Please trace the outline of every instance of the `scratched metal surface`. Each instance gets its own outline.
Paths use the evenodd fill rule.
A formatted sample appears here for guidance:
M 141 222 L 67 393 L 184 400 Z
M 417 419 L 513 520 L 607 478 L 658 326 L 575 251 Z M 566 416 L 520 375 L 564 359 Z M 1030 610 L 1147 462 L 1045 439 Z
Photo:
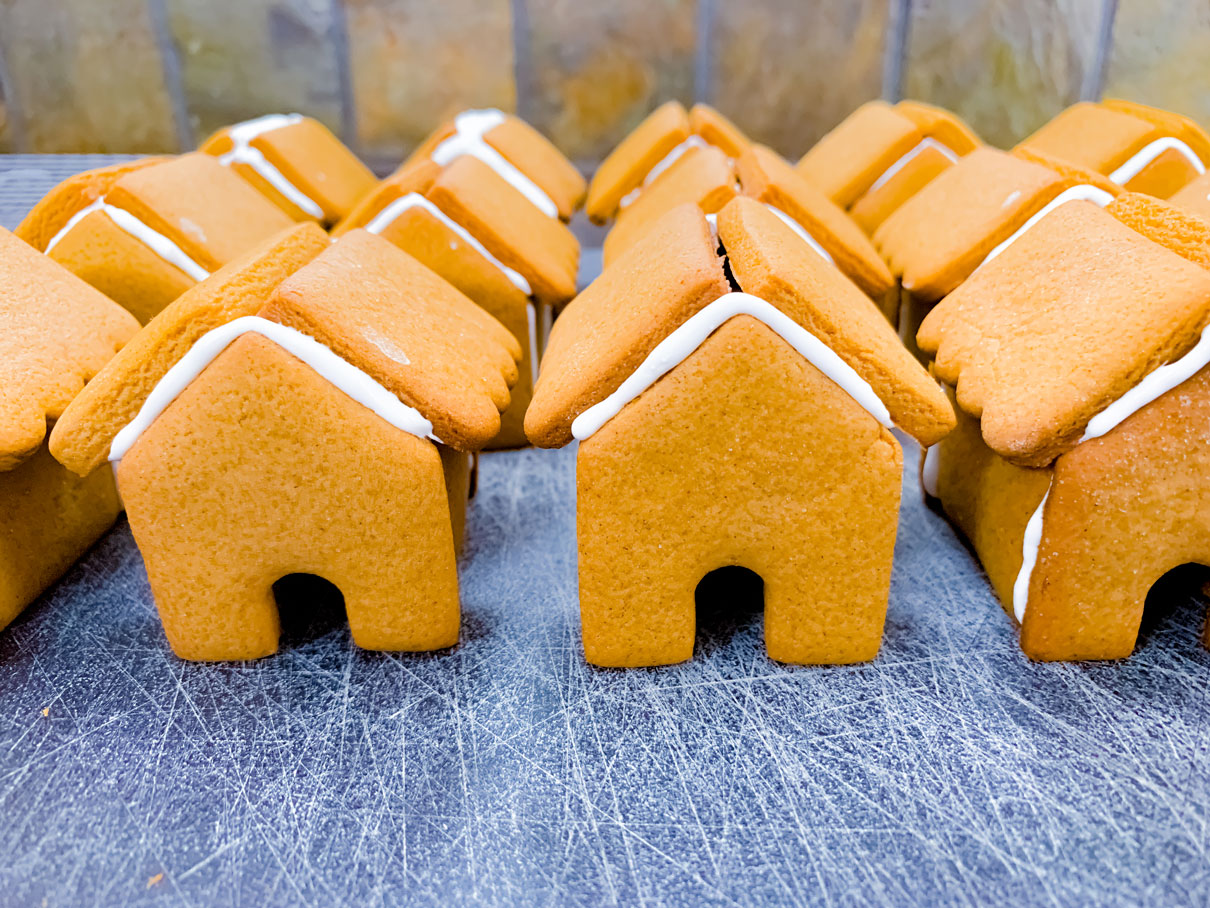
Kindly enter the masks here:
M 1197 642 L 1206 604 L 1178 583 L 1155 595 L 1136 656 L 1121 665 L 1031 665 L 1017 650 L 1014 629 L 992 598 L 978 566 L 942 520 L 922 506 L 909 465 L 884 646 L 873 664 L 840 668 L 792 668 L 770 663 L 761 652 L 759 610 L 708 602 L 694 661 L 661 670 L 601 671 L 585 666 L 579 649 L 573 526 L 574 452 L 509 451 L 485 456 L 463 567 L 464 629 L 458 648 L 431 655 L 376 654 L 355 649 L 338 615 L 312 610 L 293 616 L 281 654 L 253 664 L 191 665 L 174 659 L 163 640 L 137 552 L 124 521 L 0 638 L 0 905 L 482 905 L 1031 904 L 1206 904 L 1210 897 L 1210 656 Z M 61 172 L 92 161 L 0 160 L 0 220 L 10 226 Z

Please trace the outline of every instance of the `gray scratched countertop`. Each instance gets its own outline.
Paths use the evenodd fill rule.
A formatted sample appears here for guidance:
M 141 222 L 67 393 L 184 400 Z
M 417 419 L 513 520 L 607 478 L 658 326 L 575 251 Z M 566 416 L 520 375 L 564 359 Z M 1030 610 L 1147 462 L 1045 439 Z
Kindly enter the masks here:
M 463 563 L 464 624 L 460 646 L 434 655 L 392 655 L 356 650 L 339 616 L 316 608 L 291 617 L 280 655 L 248 664 L 194 665 L 175 660 L 162 637 L 139 557 L 124 520 L 0 639 L 0 905 L 485 905 L 1202 904 L 1210 903 L 1210 656 L 1198 643 L 1206 606 L 1185 581 L 1155 591 L 1135 657 L 1113 664 L 1033 665 L 1018 651 L 1015 629 L 993 599 L 978 565 L 941 518 L 920 505 L 910 451 L 885 642 L 876 662 L 845 668 L 790 668 L 763 656 L 759 610 L 706 603 L 697 654 L 691 663 L 659 670 L 599 671 L 584 664 L 579 645 L 574 542 L 574 450 L 487 454 Z M 56 178 L 99 159 L 0 158 L 0 221 L 10 227 Z

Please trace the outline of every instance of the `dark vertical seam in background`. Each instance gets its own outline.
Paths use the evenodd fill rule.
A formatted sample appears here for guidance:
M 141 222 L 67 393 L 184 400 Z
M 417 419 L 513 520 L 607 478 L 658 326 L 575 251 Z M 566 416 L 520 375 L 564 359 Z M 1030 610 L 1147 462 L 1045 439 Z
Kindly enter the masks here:
M 883 98 L 891 102 L 896 102 L 902 99 L 911 14 L 911 0 L 890 0 L 888 14 L 887 32 L 884 45 L 882 91 Z
M 1112 52 L 1113 36 L 1118 0 L 1103 0 L 1102 4 L 1101 19 L 1098 30 L 1098 43 L 1093 59 L 1093 63 L 1085 77 L 1081 90 L 1081 100 L 1099 101 L 1103 94 L 1109 62 Z
M 0 90 L 6 110 L 12 151 L 20 153 L 29 151 L 26 143 L 27 137 L 23 115 L 5 59 L 2 48 L 0 48 Z
M 696 45 L 694 59 L 693 84 L 694 100 L 706 103 L 713 103 L 713 71 L 714 63 L 713 42 L 718 0 L 697 0 L 695 29 L 696 35 Z
M 165 87 L 172 105 L 175 128 L 180 152 L 195 149 L 196 143 L 184 90 L 180 60 L 177 46 L 172 36 L 164 0 L 148 0 L 147 8 L 149 17 L 161 56 L 161 62 Z
M 329 11 L 329 39 L 335 55 L 338 94 L 340 106 L 340 130 L 343 142 L 355 152 L 360 154 L 362 150 L 357 132 L 357 121 L 351 68 L 347 21 L 342 0 L 330 0 Z
M 530 122 L 534 121 L 537 110 L 531 51 L 531 36 L 527 0 L 510 0 L 511 11 L 514 61 L 513 65 L 514 83 L 516 100 L 515 105 L 517 115 Z

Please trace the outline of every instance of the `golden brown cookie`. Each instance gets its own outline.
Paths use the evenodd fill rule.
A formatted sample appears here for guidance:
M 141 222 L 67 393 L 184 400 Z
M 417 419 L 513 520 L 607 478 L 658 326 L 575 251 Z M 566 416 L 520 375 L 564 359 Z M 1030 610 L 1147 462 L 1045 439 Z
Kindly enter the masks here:
M 604 224 L 615 216 L 623 198 L 641 186 L 648 173 L 671 152 L 689 138 L 692 129 L 688 113 L 680 102 L 675 100 L 666 102 L 651 113 L 614 148 L 599 165 L 589 185 L 585 208 L 585 212 L 594 223 Z
M 214 156 L 234 170 L 294 220 L 314 220 L 331 225 L 343 218 L 376 183 L 374 175 L 328 128 L 315 119 L 295 114 L 274 114 L 225 127 L 212 135 L 199 146 L 199 150 Z
M 1210 173 L 1206 173 L 1188 183 L 1170 197 L 1169 201 L 1182 207 L 1204 218 L 1210 219 Z
M 147 324 L 96 376 L 65 410 L 51 433 L 50 448 L 55 458 L 78 475 L 85 476 L 105 462 L 114 436 L 135 417 L 153 388 L 174 364 L 208 331 L 242 316 L 256 315 L 271 293 L 284 279 L 328 247 L 328 238 L 318 226 L 306 222 L 287 229 L 183 293 Z

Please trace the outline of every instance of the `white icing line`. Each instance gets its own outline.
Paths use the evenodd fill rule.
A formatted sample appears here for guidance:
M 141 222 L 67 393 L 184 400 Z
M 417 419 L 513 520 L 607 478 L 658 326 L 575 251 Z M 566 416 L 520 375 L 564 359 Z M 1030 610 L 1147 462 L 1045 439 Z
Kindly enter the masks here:
M 659 343 L 633 373 L 613 393 L 578 416 L 572 424 L 572 435 L 582 442 L 593 435 L 628 404 L 692 354 L 722 325 L 738 315 L 748 315 L 758 319 L 778 334 L 804 358 L 834 382 L 885 427 L 889 428 L 893 425 L 886 407 L 863 378 L 823 342 L 769 303 L 757 297 L 741 292 L 732 292 L 722 296 L 689 318 Z
M 925 448 L 921 470 L 921 483 L 924 493 L 931 498 L 939 498 L 938 486 L 940 467 L 939 445 L 933 445 Z
M 1205 173 L 1205 166 L 1196 153 L 1183 141 L 1174 137 L 1164 137 L 1153 141 L 1136 153 L 1109 176 L 1110 180 L 1119 185 L 1125 185 L 1164 152 L 1170 150 L 1175 150 L 1189 161 L 1199 175 Z
M 925 137 L 915 146 L 887 168 L 871 186 L 866 190 L 866 194 L 875 192 L 881 188 L 915 158 L 926 150 L 931 148 L 937 150 L 952 163 L 958 161 L 958 155 L 946 145 L 930 137 Z
M 506 159 L 483 139 L 486 133 L 505 122 L 505 114 L 498 109 L 464 111 L 455 117 L 455 134 L 441 142 L 431 154 L 431 159 L 442 166 L 446 166 L 458 157 L 468 154 L 481 160 L 519 191 L 545 214 L 552 218 L 558 218 L 558 208 L 548 195 L 532 180 Z
M 1210 324 L 1202 330 L 1199 342 L 1187 353 L 1178 359 L 1157 368 L 1147 375 L 1136 385 L 1090 420 L 1080 442 L 1103 436 L 1142 408 L 1195 375 L 1210 362 Z
M 99 211 L 107 215 L 115 225 L 142 243 L 167 262 L 177 268 L 196 281 L 204 280 L 210 273 L 195 261 L 167 236 L 152 229 L 131 213 L 106 203 L 103 196 L 75 213 L 52 238 L 43 251 L 47 254 L 80 222 L 91 213 Z
M 366 224 L 365 229 L 372 233 L 380 233 L 400 216 L 404 211 L 418 206 L 442 223 L 497 269 L 526 296 L 532 295 L 531 285 L 521 274 L 505 265 L 487 250 L 480 241 L 442 211 L 428 199 L 417 193 L 411 192 L 394 200 L 386 206 Z
M 1022 546 L 1023 560 L 1013 587 L 1013 604 L 1014 614 L 1019 623 L 1023 623 L 1027 605 L 1030 585 L 1033 571 L 1036 565 L 1043 531 L 1043 512 L 1050 493 L 1049 488 L 1028 521 L 1024 533 Z
M 808 246 L 824 259 L 829 264 L 834 265 L 833 259 L 827 252 L 806 230 L 798 221 L 780 209 L 768 203 L 764 203 L 769 210 L 776 215 L 802 239 L 806 242 Z
M 293 183 L 257 149 L 251 146 L 251 142 L 261 135 L 302 121 L 303 117 L 299 114 L 271 114 L 230 126 L 227 133 L 233 144 L 232 149 L 218 157 L 219 163 L 228 166 L 234 163 L 241 163 L 251 167 L 279 193 L 306 214 L 322 220 L 324 216 L 322 208 Z
M 269 339 L 308 365 L 324 379 L 395 427 L 414 435 L 436 441 L 431 422 L 413 408 L 405 404 L 369 375 L 314 339 L 292 328 L 255 316 L 239 318 L 212 330 L 200 338 L 188 352 L 168 370 L 148 395 L 137 416 L 113 438 L 108 459 L 115 463 L 121 460 L 156 419 L 229 344 L 246 333 L 257 333 Z
M 1114 196 L 1101 188 L 1087 184 L 1081 184 L 1064 190 L 1032 216 L 1019 228 L 1005 240 L 991 250 L 978 267 L 982 267 L 999 255 L 1022 235 L 1053 210 L 1068 201 L 1079 200 L 1091 202 L 1103 208 L 1113 201 Z
M 527 315 L 530 363 L 532 383 L 536 386 L 538 375 L 539 345 L 538 336 L 538 315 L 536 311 L 536 305 L 532 299 L 527 302 Z
M 692 148 L 706 148 L 710 146 L 700 135 L 692 134 L 672 149 L 648 171 L 643 180 L 642 186 L 648 186 L 673 164 Z

